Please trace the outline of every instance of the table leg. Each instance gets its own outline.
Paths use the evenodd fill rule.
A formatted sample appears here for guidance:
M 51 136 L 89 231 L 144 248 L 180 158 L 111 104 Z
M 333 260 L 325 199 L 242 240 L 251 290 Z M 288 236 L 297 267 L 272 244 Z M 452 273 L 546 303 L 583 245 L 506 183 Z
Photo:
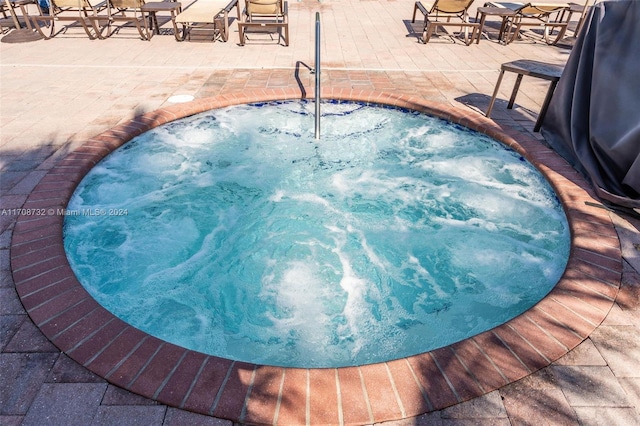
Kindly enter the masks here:
M 509 22 L 509 16 L 503 16 L 499 32 L 499 41 L 500 43 L 505 45 L 508 43 L 507 38 L 508 33 L 507 30 L 507 26 Z
M 159 29 L 159 25 L 155 11 L 149 11 L 149 26 L 153 28 L 152 34 L 156 34 L 156 35 L 160 34 Z
M 515 101 L 516 96 L 518 92 L 520 84 L 522 80 L 523 76 L 522 74 L 518 74 L 510 99 L 508 104 L 507 109 L 512 109 Z
M 554 79 L 551 83 L 546 95 L 540 112 L 538 118 L 534 127 L 534 132 L 538 132 L 540 129 L 545 116 L 547 111 L 558 81 Z
M 493 108 L 499 89 L 505 71 L 502 69 L 500 73 L 491 99 L 486 113 L 486 117 L 490 117 Z

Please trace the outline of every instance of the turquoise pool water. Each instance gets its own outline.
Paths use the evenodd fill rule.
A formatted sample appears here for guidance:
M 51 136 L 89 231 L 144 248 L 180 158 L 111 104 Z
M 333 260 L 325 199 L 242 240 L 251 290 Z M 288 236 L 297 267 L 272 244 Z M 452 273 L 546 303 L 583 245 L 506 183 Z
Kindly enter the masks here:
M 68 206 L 64 229 L 64 245 L 76 276 L 97 301 L 123 320 L 153 335 L 186 348 L 241 361 L 292 367 L 333 367 L 368 364 L 408 356 L 451 344 L 500 324 L 530 308 L 550 291 L 564 271 L 569 251 L 569 229 L 561 206 L 545 179 L 522 156 L 481 134 L 423 114 L 353 103 L 323 103 L 322 138 L 314 141 L 313 103 L 281 102 L 223 108 L 167 124 L 139 136 L 106 158 L 83 179 Z

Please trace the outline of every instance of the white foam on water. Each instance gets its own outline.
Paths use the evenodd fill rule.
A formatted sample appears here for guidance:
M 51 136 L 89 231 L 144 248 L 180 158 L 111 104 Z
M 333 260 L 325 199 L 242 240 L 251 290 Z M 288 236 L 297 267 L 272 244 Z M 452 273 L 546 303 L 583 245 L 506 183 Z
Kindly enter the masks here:
M 314 204 L 321 206 L 327 209 L 331 209 L 331 205 L 328 201 L 321 197 L 315 194 L 303 193 L 299 195 L 295 195 L 291 196 L 292 199 L 305 202 L 307 203 Z
M 295 349 L 303 356 L 309 356 L 317 351 L 317 347 L 326 347 L 330 345 L 332 340 L 332 331 L 326 327 L 331 322 L 330 317 L 326 314 L 324 305 L 327 295 L 322 293 L 323 283 L 318 280 L 318 271 L 316 265 L 297 261 L 288 263 L 279 281 L 273 282 L 266 281 L 267 289 L 274 293 L 278 309 L 285 314 L 277 318 L 271 317 L 275 327 L 285 336 L 296 335 L 299 339 Z M 311 289 L 321 289 L 320 292 L 309 290 Z

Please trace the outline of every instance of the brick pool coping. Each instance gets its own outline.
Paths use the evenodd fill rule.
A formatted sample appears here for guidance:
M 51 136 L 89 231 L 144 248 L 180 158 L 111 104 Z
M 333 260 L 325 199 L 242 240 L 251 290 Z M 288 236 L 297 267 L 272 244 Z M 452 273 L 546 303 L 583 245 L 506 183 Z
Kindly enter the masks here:
M 188 350 L 153 337 L 121 321 L 98 304 L 82 287 L 68 264 L 62 241 L 63 215 L 57 213 L 65 208 L 77 184 L 94 165 L 128 140 L 156 126 L 203 111 L 238 104 L 275 100 L 300 99 L 300 90 L 291 89 L 246 91 L 169 106 L 131 119 L 91 139 L 59 161 L 35 187 L 22 208 L 25 213 L 18 217 L 11 242 L 11 269 L 19 297 L 32 320 L 58 348 L 80 364 L 119 387 L 175 407 L 244 423 L 273 424 L 364 424 L 411 417 L 442 408 L 488 393 L 545 367 L 578 345 L 602 322 L 612 306 L 620 286 L 622 267 L 619 240 L 608 213 L 587 192 L 588 185 L 565 160 L 530 136 L 500 126 L 480 114 L 410 96 L 394 95 L 382 92 L 327 88 L 321 94 L 326 99 L 362 101 L 411 109 L 448 120 L 482 132 L 516 150 L 539 169 L 555 189 L 568 217 L 571 234 L 571 251 L 565 273 L 550 293 L 530 310 L 500 326 L 444 348 L 398 360 L 356 367 L 313 369 L 272 367 L 233 361 Z

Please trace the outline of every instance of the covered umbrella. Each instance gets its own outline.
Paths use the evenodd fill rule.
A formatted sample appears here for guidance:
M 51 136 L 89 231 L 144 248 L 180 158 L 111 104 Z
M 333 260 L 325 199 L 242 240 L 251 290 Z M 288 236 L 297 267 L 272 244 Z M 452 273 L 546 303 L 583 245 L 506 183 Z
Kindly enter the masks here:
M 597 195 L 604 201 L 631 208 L 640 208 L 640 54 L 640 0 L 600 2 L 591 7 L 562 74 L 542 127 L 542 133 L 549 145 L 554 149 L 590 180 Z

